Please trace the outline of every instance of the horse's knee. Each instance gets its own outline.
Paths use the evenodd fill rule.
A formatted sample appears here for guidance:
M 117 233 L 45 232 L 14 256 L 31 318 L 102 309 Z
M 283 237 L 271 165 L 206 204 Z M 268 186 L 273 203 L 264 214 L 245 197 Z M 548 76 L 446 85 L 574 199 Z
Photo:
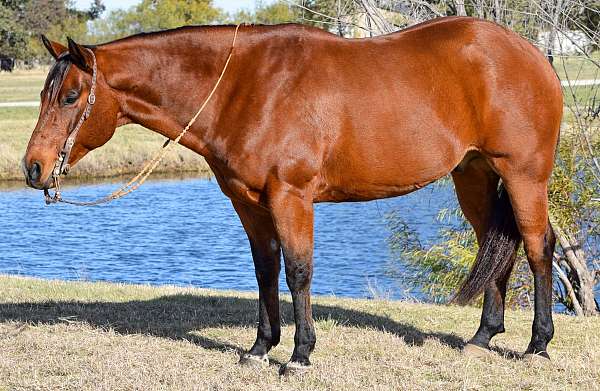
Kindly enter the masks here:
M 259 289 L 263 290 L 267 292 L 274 290 L 278 288 L 278 284 L 279 270 L 260 270 L 257 268 L 255 268 L 255 272 L 256 278 L 259 288 Z
M 311 261 L 306 261 L 286 260 L 286 279 L 289 288 L 292 292 L 297 291 L 302 291 L 308 288 L 312 278 L 313 270 L 313 266 Z

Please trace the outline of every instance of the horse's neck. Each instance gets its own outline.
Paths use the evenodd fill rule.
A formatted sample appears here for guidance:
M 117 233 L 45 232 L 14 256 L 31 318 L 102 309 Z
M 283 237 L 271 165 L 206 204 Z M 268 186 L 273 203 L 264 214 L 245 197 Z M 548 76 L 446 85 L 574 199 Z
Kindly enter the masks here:
M 107 82 L 121 95 L 123 115 L 130 122 L 136 123 L 172 139 L 177 136 L 199 109 L 218 79 L 231 48 L 234 28 L 219 27 L 214 29 L 207 28 L 178 33 L 169 33 L 165 36 L 152 35 L 147 38 L 137 38 L 139 45 L 126 41 L 116 44 L 111 48 L 107 48 L 107 59 L 114 71 L 108 73 Z M 190 131 L 181 141 L 183 145 L 197 152 L 204 154 L 207 141 L 204 137 L 218 111 L 213 105 L 223 91 L 218 89 L 215 94 Z

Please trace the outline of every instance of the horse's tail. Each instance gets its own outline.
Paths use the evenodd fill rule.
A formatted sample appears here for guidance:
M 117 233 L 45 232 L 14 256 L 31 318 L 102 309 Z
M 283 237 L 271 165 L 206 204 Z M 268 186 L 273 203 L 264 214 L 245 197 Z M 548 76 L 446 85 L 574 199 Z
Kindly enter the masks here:
M 501 183 L 492 213 L 492 220 L 477 254 L 475 262 L 467 278 L 452 301 L 462 305 L 466 304 L 481 293 L 488 284 L 494 280 L 502 277 L 511 272 L 515 259 L 514 254 L 521 241 L 521 236 L 517 227 L 514 214 L 507 191 Z

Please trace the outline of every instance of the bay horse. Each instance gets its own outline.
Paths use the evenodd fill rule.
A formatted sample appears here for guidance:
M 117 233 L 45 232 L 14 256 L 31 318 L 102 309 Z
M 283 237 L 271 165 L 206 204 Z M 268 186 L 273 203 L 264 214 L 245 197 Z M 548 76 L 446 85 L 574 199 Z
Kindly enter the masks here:
M 494 23 L 466 17 L 449 17 L 432 20 L 389 35 L 365 39 L 345 39 L 316 28 L 293 24 L 270 26 L 241 26 L 230 64 L 215 95 L 180 143 L 206 158 L 223 193 L 230 198 L 249 239 L 259 288 L 257 340 L 241 359 L 241 364 L 268 364 L 268 351 L 280 342 L 280 313 L 278 283 L 281 252 L 293 303 L 295 323 L 294 349 L 290 361 L 280 369 L 284 374 L 307 369 L 316 340 L 311 310 L 310 286 L 313 269 L 313 203 L 375 200 L 409 193 L 451 173 L 461 209 L 474 228 L 480 248 L 474 267 L 455 299 L 462 304 L 485 292 L 480 327 L 463 350 L 474 355 L 488 353 L 490 338 L 504 331 L 504 308 L 507 283 L 521 240 L 534 276 L 535 308 L 532 336 L 525 354 L 548 358 L 547 345 L 553 336 L 552 307 L 552 257 L 555 241 L 548 219 L 547 185 L 551 174 L 563 108 L 561 86 L 553 69 L 540 51 L 516 34 Z M 119 126 L 134 122 L 174 140 L 218 79 L 231 48 L 235 26 L 197 26 L 137 35 L 96 46 L 83 46 L 69 39 L 67 47 L 43 38 L 44 45 L 55 59 L 42 92 L 40 114 L 22 163 L 27 183 L 38 190 L 53 187 L 52 169 L 70 132 L 86 108 L 97 60 L 96 102 L 77 135 L 67 164 L 75 164 L 90 151 L 107 143 Z

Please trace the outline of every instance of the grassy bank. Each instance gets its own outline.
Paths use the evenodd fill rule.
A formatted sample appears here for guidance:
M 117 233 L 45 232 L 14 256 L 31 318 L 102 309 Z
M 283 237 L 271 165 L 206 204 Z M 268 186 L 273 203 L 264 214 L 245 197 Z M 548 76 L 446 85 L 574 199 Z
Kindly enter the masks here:
M 479 309 L 371 300 L 354 300 L 325 297 L 315 298 L 314 305 L 318 342 L 313 357 L 314 369 L 303 377 L 280 379 L 277 374 L 278 365 L 288 359 L 293 348 L 293 332 L 290 300 L 286 296 L 283 306 L 284 327 L 281 344 L 272 351 L 272 366 L 261 369 L 244 368 L 236 365 L 240 352 L 252 343 L 255 335 L 256 305 L 254 294 L 171 287 L 156 287 L 101 283 L 48 281 L 0 275 L 0 390 L 25 389 L 225 389 L 264 390 L 367 389 L 371 390 L 410 389 L 598 389 L 600 382 L 600 321 L 556 315 L 556 337 L 549 350 L 554 362 L 542 366 L 521 360 L 516 352 L 524 349 L 529 339 L 532 315 L 528 312 L 507 312 L 507 333 L 495 339 L 497 355 L 483 360 L 465 358 L 460 351 L 465 341 L 477 327 Z
M 38 68 L 40 69 L 28 70 L 16 70 L 12 73 L 0 72 L 0 103 L 9 102 L 32 101 L 38 101 L 48 70 L 48 68 Z
M 162 136 L 136 125 L 130 125 L 117 129 L 114 137 L 105 146 L 94 151 L 87 156 L 69 173 L 69 177 L 76 178 L 107 177 L 137 173 L 146 161 L 150 159 L 161 147 L 165 140 Z M 22 180 L 23 175 L 19 166 L 37 119 L 38 108 L 0 108 L 0 180 Z M 160 173 L 176 173 L 205 174 L 209 173 L 209 168 L 202 157 L 179 145 L 175 150 L 169 153 L 155 172 Z
M 553 65 L 558 75 L 562 80 L 566 80 L 567 78 L 584 80 L 587 79 L 598 79 L 600 75 L 598 67 L 589 59 L 582 55 L 577 56 L 573 56 L 561 58 L 560 56 L 555 56 Z M 597 62 L 600 61 L 600 51 L 591 52 L 591 56 L 592 60 Z

